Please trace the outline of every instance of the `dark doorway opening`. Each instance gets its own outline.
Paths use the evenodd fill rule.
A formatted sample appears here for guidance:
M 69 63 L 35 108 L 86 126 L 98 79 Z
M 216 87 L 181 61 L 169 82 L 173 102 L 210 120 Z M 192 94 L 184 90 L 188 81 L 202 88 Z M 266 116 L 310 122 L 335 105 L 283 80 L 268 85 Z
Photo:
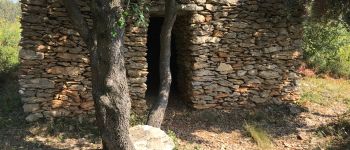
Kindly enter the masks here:
M 147 84 L 146 98 L 148 102 L 149 102 L 155 99 L 158 95 L 160 82 L 159 75 L 159 61 L 160 55 L 159 57 L 160 49 L 160 36 L 161 28 L 164 18 L 162 17 L 151 17 L 150 19 L 147 36 L 147 54 L 148 72 L 146 84 Z M 175 41 L 175 35 L 176 34 L 172 33 L 171 46 L 172 44 L 171 51 L 171 65 L 172 83 L 171 88 L 170 95 L 175 95 L 176 92 L 177 94 L 177 86 L 176 82 L 177 76 L 176 50 Z

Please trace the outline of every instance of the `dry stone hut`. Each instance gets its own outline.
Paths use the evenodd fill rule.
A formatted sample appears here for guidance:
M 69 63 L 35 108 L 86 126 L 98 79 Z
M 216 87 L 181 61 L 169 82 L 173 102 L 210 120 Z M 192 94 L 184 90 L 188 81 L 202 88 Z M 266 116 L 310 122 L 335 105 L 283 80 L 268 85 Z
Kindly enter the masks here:
M 251 107 L 259 104 L 280 103 L 298 99 L 297 88 L 298 75 L 296 71 L 298 66 L 301 53 L 302 36 L 301 17 L 303 10 L 299 4 L 292 4 L 284 0 L 179 0 L 179 14 L 173 30 L 172 55 L 172 71 L 174 78 L 174 84 L 171 92 L 179 95 L 193 107 L 198 109 L 211 108 L 220 108 Z M 26 120 L 33 120 L 44 117 L 72 116 L 82 114 L 93 113 L 93 102 L 91 94 L 90 70 L 88 52 L 84 43 L 72 26 L 61 0 L 21 0 L 23 13 L 22 20 L 22 36 L 20 56 L 21 62 L 19 79 L 24 111 L 29 114 Z M 143 110 L 146 106 L 146 97 L 152 96 L 157 89 L 158 82 L 157 78 L 158 68 L 159 36 L 163 12 L 163 6 L 162 1 L 153 1 L 149 14 L 149 26 L 144 28 L 137 27 L 130 25 L 126 28 L 125 41 L 125 52 L 128 81 L 130 88 L 130 95 L 133 101 L 134 110 Z M 90 26 L 92 23 L 88 5 L 89 1 L 80 1 L 81 10 Z

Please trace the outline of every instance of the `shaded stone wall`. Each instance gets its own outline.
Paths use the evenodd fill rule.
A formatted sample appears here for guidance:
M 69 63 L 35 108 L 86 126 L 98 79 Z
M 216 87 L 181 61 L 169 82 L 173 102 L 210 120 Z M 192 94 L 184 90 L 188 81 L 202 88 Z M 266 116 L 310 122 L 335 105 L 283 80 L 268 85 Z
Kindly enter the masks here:
M 180 1 L 178 21 L 175 25 L 178 61 L 178 82 L 185 97 L 194 108 L 200 109 L 213 107 L 217 108 L 250 107 L 262 103 L 279 103 L 297 99 L 297 81 L 299 77 L 296 71 L 300 59 L 302 29 L 301 24 L 302 7 L 298 5 L 286 7 L 284 0 L 199 0 L 189 1 Z M 24 111 L 30 113 L 26 120 L 33 120 L 43 117 L 74 116 L 81 114 L 93 113 L 93 103 L 91 93 L 89 58 L 86 46 L 73 29 L 60 0 L 22 0 L 22 36 L 20 56 L 21 60 L 20 75 L 20 93 L 22 97 Z M 127 26 L 125 36 L 125 52 L 127 73 L 134 110 L 144 110 L 146 106 L 144 98 L 147 87 L 147 63 L 146 59 L 147 51 L 147 28 Z M 88 4 L 84 1 L 80 1 L 81 10 L 91 26 L 91 22 Z M 151 15 L 162 15 L 162 3 L 156 2 L 151 9 Z M 291 11 L 286 11 L 287 7 L 292 7 Z

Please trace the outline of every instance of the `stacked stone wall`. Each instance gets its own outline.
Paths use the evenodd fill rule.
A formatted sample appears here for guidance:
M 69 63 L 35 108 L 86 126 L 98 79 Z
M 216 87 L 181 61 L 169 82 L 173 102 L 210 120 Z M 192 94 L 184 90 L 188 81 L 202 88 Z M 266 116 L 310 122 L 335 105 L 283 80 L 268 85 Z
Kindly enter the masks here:
M 200 109 L 213 107 L 218 108 L 233 108 L 243 106 L 249 107 L 264 103 L 280 103 L 297 99 L 297 81 L 299 77 L 297 70 L 301 53 L 301 38 L 302 34 L 301 17 L 303 11 L 298 4 L 289 12 L 284 0 L 196 0 L 192 1 L 180 1 L 178 20 L 175 25 L 178 62 L 178 79 L 174 79 L 181 85 L 180 90 L 193 107 Z M 44 117 L 75 116 L 81 114 L 93 113 L 93 102 L 91 94 L 91 76 L 89 64 L 89 55 L 86 46 L 72 26 L 64 8 L 61 0 L 22 0 L 22 39 L 21 43 L 22 49 L 20 53 L 21 63 L 19 79 L 24 111 L 30 114 L 26 120 L 33 120 Z M 145 93 L 148 88 L 146 84 L 147 76 L 147 28 L 134 27 L 130 23 L 125 32 L 125 52 L 127 73 L 131 96 L 135 110 L 146 110 Z M 89 24 L 92 25 L 90 10 L 86 1 L 80 1 L 81 10 Z M 162 3 L 154 3 L 150 14 L 162 15 Z
M 197 0 L 195 2 L 198 7 L 203 7 L 203 10 L 193 12 L 190 27 L 191 38 L 189 47 L 190 55 L 194 61 L 192 65 L 192 78 L 191 82 L 192 90 L 192 97 L 190 97 L 194 107 L 199 109 L 212 107 L 221 108 L 226 107 L 230 108 L 239 106 L 250 107 L 264 103 L 282 103 L 288 101 L 293 101 L 298 99 L 297 89 L 298 85 L 297 81 L 299 77 L 297 69 L 301 55 L 302 19 L 303 9 L 301 4 L 297 4 L 291 5 L 282 0 L 209 0 L 205 1 Z

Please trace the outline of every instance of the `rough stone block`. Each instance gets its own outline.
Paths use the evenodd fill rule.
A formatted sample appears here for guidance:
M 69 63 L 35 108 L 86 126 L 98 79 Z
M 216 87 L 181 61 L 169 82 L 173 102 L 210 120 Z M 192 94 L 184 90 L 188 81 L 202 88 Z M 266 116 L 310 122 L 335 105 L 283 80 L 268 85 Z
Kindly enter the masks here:
M 133 127 L 129 129 L 130 137 L 131 140 L 135 148 L 135 150 L 172 150 L 176 147 L 172 139 L 163 131 L 161 129 L 146 125 L 139 125 Z

